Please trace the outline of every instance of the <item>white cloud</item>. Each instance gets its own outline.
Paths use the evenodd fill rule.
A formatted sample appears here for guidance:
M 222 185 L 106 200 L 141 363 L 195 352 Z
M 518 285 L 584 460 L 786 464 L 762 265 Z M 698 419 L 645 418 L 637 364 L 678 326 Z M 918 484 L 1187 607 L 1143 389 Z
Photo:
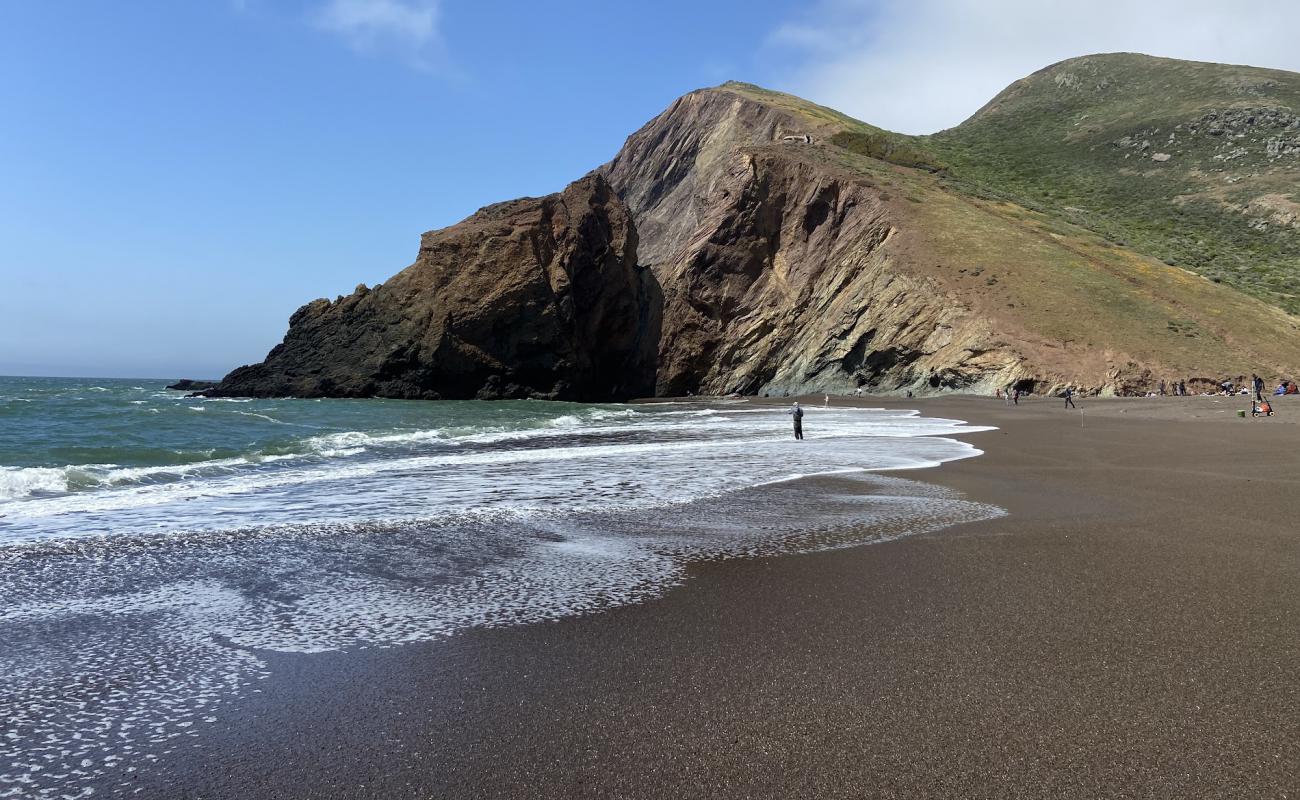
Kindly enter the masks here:
M 317 27 L 340 36 L 352 47 L 361 52 L 395 56 L 414 66 L 433 69 L 442 58 L 442 44 L 439 32 L 439 0 L 329 0 L 313 14 L 313 22 Z
M 1085 54 L 1125 51 L 1177 58 L 1243 64 L 1300 71 L 1300 50 L 1294 39 L 1300 28 L 1300 3 L 1293 0 L 1099 0 L 1063 2 L 1052 0 L 821 0 L 774 31 L 766 44 L 768 52 L 795 56 L 796 70 L 782 88 L 880 126 L 908 133 L 928 133 L 958 124 L 1012 81 L 1057 61 Z

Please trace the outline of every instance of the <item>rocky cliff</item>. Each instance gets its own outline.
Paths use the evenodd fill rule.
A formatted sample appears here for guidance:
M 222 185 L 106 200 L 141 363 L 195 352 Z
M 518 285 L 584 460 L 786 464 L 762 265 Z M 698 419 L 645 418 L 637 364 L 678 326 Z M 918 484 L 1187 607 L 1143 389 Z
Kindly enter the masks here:
M 1013 384 L 1042 393 L 1070 386 L 1086 391 L 1132 393 L 1153 390 L 1161 380 L 1300 375 L 1300 320 L 1286 311 L 1294 299 L 1293 257 L 1300 249 L 1294 217 L 1294 113 L 1279 105 L 1295 96 L 1300 76 L 1126 56 L 1101 56 L 1067 62 L 1019 82 L 961 127 L 928 138 L 896 135 L 792 96 L 734 82 L 686 94 L 629 138 L 614 159 L 556 196 L 493 205 L 452 228 L 425 234 L 416 263 L 381 286 L 299 309 L 284 340 L 263 363 L 233 371 L 212 394 L 420 397 L 534 397 L 603 400 L 645 395 L 949 390 L 984 392 Z M 1273 221 L 1242 226 L 1242 208 L 1266 207 Z M 1241 197 L 1221 189 L 1250 184 Z
M 916 147 L 828 109 L 741 83 L 688 93 L 629 138 L 615 159 L 599 169 L 627 202 L 642 234 L 642 261 L 654 270 L 665 296 L 657 389 L 660 395 L 845 391 L 862 386 L 878 391 L 989 390 L 1014 383 L 1043 392 L 1071 385 L 1095 391 L 1141 392 L 1164 377 L 1258 371 L 1280 374 L 1296 369 L 1300 325 L 1288 315 L 1054 218 L 979 194 L 951 179 Z
M 310 302 L 292 316 L 288 333 L 262 363 L 235 369 L 208 396 L 318 396 L 454 399 L 536 398 L 603 401 L 649 395 L 653 390 L 662 298 L 650 272 L 637 267 L 637 233 L 628 209 L 600 176 L 589 176 L 548 197 L 523 199 L 490 206 L 452 227 L 423 234 L 416 262 L 378 287 L 361 286 L 350 296 Z
M 862 386 L 880 389 L 966 385 L 1014 366 L 1012 354 L 992 352 L 988 325 L 926 278 L 901 267 L 895 254 L 898 223 L 885 194 L 872 182 L 824 159 L 825 126 L 724 88 L 688 94 L 630 138 L 618 156 L 601 170 L 628 202 L 645 233 L 643 258 L 656 272 L 665 294 L 665 320 L 660 347 L 659 394 L 785 393 L 814 390 L 841 391 Z

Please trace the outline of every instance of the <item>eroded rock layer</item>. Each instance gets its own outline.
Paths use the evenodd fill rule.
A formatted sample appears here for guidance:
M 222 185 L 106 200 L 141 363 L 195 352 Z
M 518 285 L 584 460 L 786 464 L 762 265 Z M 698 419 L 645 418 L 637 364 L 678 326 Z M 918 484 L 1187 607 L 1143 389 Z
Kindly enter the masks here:
M 688 94 L 630 138 L 618 156 L 601 170 L 627 201 L 646 236 L 642 257 L 655 270 L 666 296 L 658 382 L 659 394 L 783 393 L 805 391 L 966 385 L 1013 367 L 1014 357 L 994 352 L 986 322 L 928 278 L 901 267 L 894 253 L 898 222 L 878 186 L 822 158 L 819 125 L 721 88 Z
M 449 229 L 425 234 L 416 263 L 380 287 L 306 305 L 295 314 L 288 334 L 263 363 L 233 371 L 212 394 L 613 400 L 642 395 L 875 391 L 991 391 L 1010 386 L 1047 393 L 1069 386 L 1084 391 L 1134 395 L 1180 379 L 1209 382 L 1257 373 L 1269 380 L 1294 379 L 1300 368 L 1300 319 L 1282 310 L 1293 299 L 1289 283 L 1275 306 L 1180 266 L 1153 246 L 1111 236 L 1097 208 L 1057 208 L 1054 193 L 1029 203 L 1012 177 L 1040 175 L 1023 117 L 1069 126 L 1057 159 L 1075 152 L 1075 122 L 1054 112 L 1059 93 L 1077 90 L 1064 77 L 1015 105 L 1016 89 L 955 132 L 929 138 L 895 135 L 798 98 L 735 82 L 685 95 L 631 136 L 613 160 L 557 195 L 494 205 Z M 1205 123 L 1292 129 L 1294 117 L 1252 108 L 1207 116 L 1195 102 L 1196 124 L 1175 129 L 1142 172 L 1125 172 L 1122 187 L 1158 178 L 1193 152 L 1168 149 Z M 1284 169 L 1246 199 L 1273 214 L 1268 233 L 1289 254 L 1296 241 Z M 1098 132 L 1098 158 L 1125 159 L 1109 142 L 1121 128 L 1149 140 L 1156 122 L 1131 119 L 1123 103 L 1120 128 Z M 1255 273 L 1285 275 L 1286 260 L 1269 257 L 1233 269 L 1243 286 Z M 1130 215 L 1137 221 L 1167 211 L 1139 188 Z M 1257 142 L 1272 171 L 1291 155 L 1271 140 Z M 1155 69 L 1148 59 L 1097 57 L 1114 68 Z M 994 116 L 1007 122 L 985 137 L 981 121 Z M 1109 93 L 1087 100 L 1108 109 Z M 1086 179 L 1092 161 L 1074 161 Z
M 548 197 L 516 200 L 487 207 L 457 225 L 424 234 L 416 262 L 379 287 L 359 287 L 351 296 L 310 302 L 292 316 L 288 333 L 262 363 L 236 369 L 206 395 L 217 396 L 377 397 L 442 399 L 530 397 L 593 401 L 623 400 L 652 393 L 662 300 L 651 273 L 637 267 L 637 232 L 627 209 L 603 178 L 591 175 Z
M 642 235 L 641 261 L 653 268 L 665 298 L 656 392 L 662 395 L 797 392 L 992 390 L 1012 386 L 1044 393 L 1072 386 L 1087 391 L 1137 394 L 1177 376 L 1259 373 L 1282 377 L 1295 371 L 1300 322 L 1281 311 L 1046 215 L 988 196 L 952 180 L 911 145 L 869 126 L 793 97 L 741 83 L 686 94 L 631 137 L 613 160 L 598 170 L 625 199 Z

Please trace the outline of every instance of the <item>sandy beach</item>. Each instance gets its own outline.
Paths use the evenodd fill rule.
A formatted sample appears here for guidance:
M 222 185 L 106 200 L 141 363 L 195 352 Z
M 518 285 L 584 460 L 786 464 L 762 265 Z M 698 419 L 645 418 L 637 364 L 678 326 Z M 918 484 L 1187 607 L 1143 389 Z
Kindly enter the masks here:
M 862 405 L 910 408 L 999 428 L 965 437 L 986 455 L 906 474 L 1005 508 L 1008 516 L 877 545 L 805 555 L 697 563 L 684 584 L 647 603 L 545 624 L 472 632 L 429 644 L 342 654 L 269 656 L 272 677 L 226 711 L 198 746 L 159 763 L 155 777 L 139 779 L 137 797 L 195 798 L 880 797 L 1287 797 L 1300 792 L 1300 403 L 1284 397 L 1273 420 L 1238 419 L 1247 399 L 1079 400 L 1083 413 L 1065 412 L 1057 399 L 1030 399 L 1013 408 L 991 399 L 854 400 Z

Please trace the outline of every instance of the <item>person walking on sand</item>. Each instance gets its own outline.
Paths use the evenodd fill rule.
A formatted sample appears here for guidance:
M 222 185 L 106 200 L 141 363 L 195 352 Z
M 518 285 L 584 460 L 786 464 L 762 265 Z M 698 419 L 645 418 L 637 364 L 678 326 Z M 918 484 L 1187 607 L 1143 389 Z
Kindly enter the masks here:
M 1179 396 L 1186 396 L 1187 393 L 1185 381 L 1181 379 L 1178 383 L 1178 392 Z
M 1263 402 L 1263 391 L 1265 387 L 1264 381 L 1256 374 L 1252 374 L 1252 384 L 1257 402 Z
M 1066 408 L 1077 408 L 1072 399 L 1073 393 L 1073 388 L 1067 386 L 1063 393 Z
M 787 412 L 793 419 L 793 426 L 794 436 L 796 440 L 803 440 L 802 423 L 804 412 L 797 401 L 793 405 Z

